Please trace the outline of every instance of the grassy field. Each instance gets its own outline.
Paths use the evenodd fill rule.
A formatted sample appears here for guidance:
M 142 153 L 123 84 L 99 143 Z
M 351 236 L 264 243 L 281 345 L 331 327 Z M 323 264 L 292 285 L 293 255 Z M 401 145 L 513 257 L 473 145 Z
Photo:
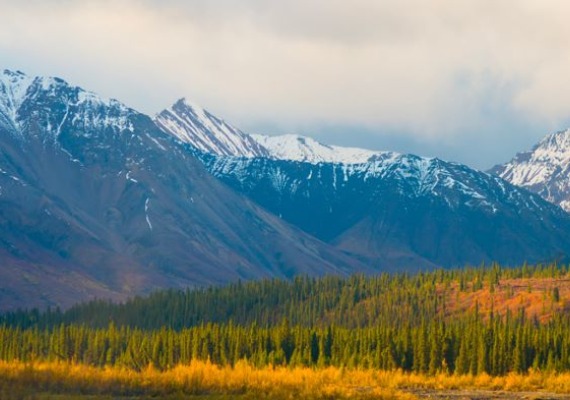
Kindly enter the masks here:
M 195 362 L 163 372 L 150 368 L 138 372 L 119 368 L 97 368 L 66 363 L 39 363 L 1 362 L 0 367 L 0 398 L 4 400 L 19 399 L 60 400 L 147 399 L 198 399 L 211 400 L 234 399 L 384 399 L 409 400 L 417 398 L 419 393 L 432 393 L 462 390 L 504 392 L 543 392 L 563 394 L 570 394 L 570 374 L 547 374 L 534 372 L 524 375 L 511 374 L 503 377 L 445 375 L 427 376 L 403 373 L 399 371 L 353 370 L 334 368 L 317 369 L 305 368 L 269 368 L 255 369 L 243 361 L 233 367 L 219 367 L 207 362 Z

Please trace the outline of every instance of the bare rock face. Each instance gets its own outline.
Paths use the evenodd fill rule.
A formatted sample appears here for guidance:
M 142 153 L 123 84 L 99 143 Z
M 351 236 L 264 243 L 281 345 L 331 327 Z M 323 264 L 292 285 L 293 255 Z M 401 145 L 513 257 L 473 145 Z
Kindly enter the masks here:
M 194 156 L 195 149 L 158 129 L 150 118 L 114 100 L 103 99 L 57 78 L 31 78 L 19 72 L 4 71 L 0 76 L 0 277 L 0 303 L 4 309 L 26 306 L 64 306 L 94 297 L 119 299 L 161 288 L 224 283 L 232 280 L 271 277 L 290 277 L 297 274 L 344 274 L 356 271 L 370 272 L 371 268 L 281 220 L 212 177 Z

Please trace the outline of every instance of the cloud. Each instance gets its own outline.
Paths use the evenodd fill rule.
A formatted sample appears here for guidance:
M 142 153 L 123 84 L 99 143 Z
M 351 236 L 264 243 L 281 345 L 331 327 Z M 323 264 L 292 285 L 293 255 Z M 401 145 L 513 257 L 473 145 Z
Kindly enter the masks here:
M 570 99 L 570 26 L 564 18 L 570 13 L 570 2 L 550 0 L 462 0 L 411 0 L 389 1 L 367 0 L 327 0 L 272 2 L 257 0 L 221 0 L 199 1 L 168 0 L 70 1 L 62 0 L 0 1 L 3 22 L 0 28 L 0 54 L 6 67 L 24 69 L 30 73 L 61 76 L 73 82 L 125 102 L 148 113 L 156 112 L 184 95 L 245 127 L 256 127 L 270 122 L 282 130 L 322 126 L 358 126 L 371 134 L 387 137 L 394 132 L 407 137 L 406 142 L 441 144 L 467 154 L 471 149 L 461 149 L 461 144 L 474 142 L 490 147 L 499 133 L 503 143 L 526 144 L 539 128 L 542 134 L 568 120 Z

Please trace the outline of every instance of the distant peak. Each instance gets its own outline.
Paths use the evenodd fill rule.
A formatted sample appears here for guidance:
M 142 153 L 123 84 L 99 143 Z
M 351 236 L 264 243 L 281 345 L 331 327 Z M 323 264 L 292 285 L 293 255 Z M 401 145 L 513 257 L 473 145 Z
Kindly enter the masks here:
M 570 169 L 570 129 L 565 129 L 547 135 L 540 140 L 531 150 L 519 153 L 511 160 L 505 164 L 494 167 L 491 171 L 513 184 L 524 187 L 537 193 L 547 200 L 559 205 L 565 210 L 570 212 L 570 183 L 568 176 Z
M 13 71 L 8 69 L 4 69 L 3 71 L 3 75 L 11 76 L 14 77 L 18 76 L 22 77 L 26 77 L 27 76 L 26 74 L 19 70 Z
M 102 97 L 93 92 L 87 91 L 60 78 L 47 76 L 29 76 L 20 71 L 13 71 L 6 69 L 0 73 L 0 118 L 9 128 L 19 132 L 21 127 L 20 125 L 22 105 L 29 102 L 42 116 L 41 120 L 45 131 L 57 136 L 63 123 L 67 121 L 71 123 L 76 122 L 83 126 L 102 127 L 115 126 L 121 129 L 132 130 L 132 125 L 127 117 L 136 112 L 117 100 Z M 68 117 L 72 105 L 74 115 L 73 120 Z M 68 111 L 61 115 L 57 110 L 64 108 Z M 103 112 L 109 114 L 102 117 Z
M 562 130 L 546 136 L 539 142 L 538 146 L 541 147 L 543 146 L 554 147 L 565 150 L 570 150 L 570 129 L 565 129 L 567 130 Z
M 193 146 L 204 153 L 227 156 L 252 157 L 269 157 L 268 151 L 250 136 L 196 104 L 183 97 L 176 101 L 172 106 L 158 114 L 155 118 L 155 123 L 164 131 Z
M 174 103 L 174 107 L 179 106 L 177 107 L 182 107 L 189 108 L 195 110 L 204 110 L 204 107 L 190 100 L 186 97 L 182 97 Z
M 4 85 L 21 85 L 22 82 L 27 82 L 26 88 L 34 79 L 30 77 L 24 73 L 20 71 L 15 71 L 4 69 L 0 77 L 0 82 L 4 82 Z

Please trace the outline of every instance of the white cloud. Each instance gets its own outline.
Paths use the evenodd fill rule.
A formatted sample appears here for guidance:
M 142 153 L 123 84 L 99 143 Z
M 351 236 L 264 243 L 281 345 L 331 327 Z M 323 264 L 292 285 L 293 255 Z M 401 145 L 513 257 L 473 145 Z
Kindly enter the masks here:
M 263 1 L 259 0 L 163 1 L 24 1 L 0 0 L 2 19 L 0 27 L 0 53 L 5 67 L 24 69 L 30 73 L 58 75 L 103 94 L 116 97 L 148 113 L 158 111 L 179 97 L 187 96 L 227 118 L 249 126 L 264 120 L 290 127 L 319 123 L 361 125 L 373 130 L 396 130 L 424 140 L 458 142 L 463 134 L 473 134 L 473 127 L 485 131 L 487 118 L 501 118 L 509 112 L 532 124 L 545 123 L 545 131 L 569 118 L 570 95 L 570 26 L 565 19 L 570 13 L 568 1 L 502 0 L 409 0 L 389 1 L 365 0 Z

